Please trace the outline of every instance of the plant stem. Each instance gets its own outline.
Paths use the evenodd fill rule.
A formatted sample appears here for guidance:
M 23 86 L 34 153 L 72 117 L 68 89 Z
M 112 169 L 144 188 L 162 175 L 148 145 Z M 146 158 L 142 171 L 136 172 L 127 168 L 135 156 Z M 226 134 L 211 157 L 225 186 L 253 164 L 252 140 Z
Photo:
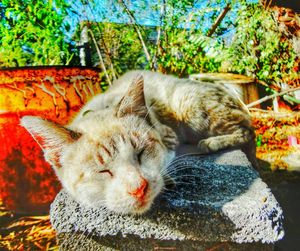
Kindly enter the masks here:
M 157 30 L 156 47 L 156 49 L 154 55 L 152 64 L 155 70 L 157 70 L 157 58 L 161 53 L 161 35 L 162 31 L 163 21 L 165 17 L 166 7 L 166 1 L 164 0 L 162 0 L 162 3 L 160 13 L 160 23 Z
M 90 34 L 96 49 L 100 62 L 101 67 L 104 72 L 104 73 L 109 84 L 110 85 L 112 84 L 106 69 L 103 59 L 100 49 L 94 36 L 94 35 L 93 31 L 89 29 L 88 31 Z
M 102 35 L 101 32 L 100 26 L 99 22 L 95 22 L 96 24 L 97 29 L 104 48 L 104 51 L 106 58 L 109 62 L 110 67 L 113 80 L 117 80 L 114 68 L 111 57 L 110 56 L 109 52 L 106 45 L 105 40 Z M 89 9 L 92 14 L 94 20 L 96 20 L 96 15 L 94 14 L 94 10 L 91 5 L 91 1 L 87 1 L 87 4 Z M 88 19 L 87 16 L 86 18 Z
M 136 31 L 143 48 L 147 61 L 150 63 L 150 68 L 152 68 L 152 60 L 147 48 L 147 47 L 144 40 L 139 26 L 133 14 L 129 9 L 124 0 L 119 0 L 118 2 L 120 3 L 128 15 L 130 19 L 134 26 L 135 31 Z
M 282 92 L 273 94 L 260 99 L 249 104 L 246 106 L 249 108 L 264 102 L 268 100 L 276 97 L 281 96 L 287 93 L 292 92 L 299 90 L 300 90 L 300 87 L 296 87 L 296 88 L 289 89 Z

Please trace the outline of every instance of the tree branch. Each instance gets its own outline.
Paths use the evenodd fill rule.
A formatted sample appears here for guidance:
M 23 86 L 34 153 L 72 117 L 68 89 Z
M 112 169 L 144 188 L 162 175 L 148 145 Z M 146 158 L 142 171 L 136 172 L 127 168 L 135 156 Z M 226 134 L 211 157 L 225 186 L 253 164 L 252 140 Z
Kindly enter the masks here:
M 290 92 L 294 92 L 295 91 L 300 90 L 300 87 L 296 87 L 296 88 L 289 89 L 282 92 L 273 94 L 268 96 L 266 96 L 263 98 L 253 102 L 247 105 L 248 109 L 249 108 L 264 102 L 268 100 L 276 97 L 281 96 Z
M 162 0 L 162 3 L 160 11 L 160 23 L 157 30 L 156 47 L 155 54 L 154 52 L 153 60 L 152 64 L 156 71 L 157 69 L 157 64 L 156 66 L 157 60 L 157 58 L 160 53 L 161 53 L 161 49 L 160 45 L 161 41 L 161 35 L 162 31 L 163 21 L 165 17 L 166 7 L 166 1 L 164 0 Z
M 116 74 L 114 68 L 114 67 L 110 54 L 110 52 L 107 46 L 104 38 L 101 34 L 101 29 L 100 31 L 99 23 L 97 23 L 97 27 L 100 35 L 100 39 L 102 42 L 104 49 L 104 53 L 109 62 L 108 61 L 110 68 L 113 80 L 116 80 L 117 79 Z
M 90 29 L 88 30 L 90 34 L 96 49 L 100 62 L 101 67 L 104 72 L 104 73 L 109 84 L 110 85 L 112 84 L 106 69 L 103 59 L 100 49 L 94 36 L 94 34 L 92 30 Z
M 230 3 L 228 3 L 223 10 L 219 15 L 214 23 L 208 32 L 207 31 L 207 36 L 210 37 L 211 37 L 213 33 L 214 33 L 216 29 L 220 24 L 222 20 L 223 20 L 227 13 L 231 8 Z
M 122 6 L 128 15 L 130 19 L 134 26 L 134 28 L 138 36 L 141 43 L 147 60 L 150 64 L 150 68 L 152 68 L 152 60 L 147 48 L 147 47 L 144 40 L 139 26 L 133 14 L 129 9 L 124 0 L 118 0 L 118 1 Z
M 111 70 L 111 75 L 112 73 L 113 80 L 116 80 L 116 76 L 112 60 L 108 51 L 107 48 L 105 41 L 101 33 L 101 30 L 99 22 L 96 22 L 96 26 L 99 33 L 100 39 L 102 41 L 105 53 L 106 58 L 108 59 Z M 94 13 L 94 9 L 92 8 L 91 3 L 90 1 L 87 1 L 88 8 L 89 8 L 94 20 L 98 20 L 97 19 Z

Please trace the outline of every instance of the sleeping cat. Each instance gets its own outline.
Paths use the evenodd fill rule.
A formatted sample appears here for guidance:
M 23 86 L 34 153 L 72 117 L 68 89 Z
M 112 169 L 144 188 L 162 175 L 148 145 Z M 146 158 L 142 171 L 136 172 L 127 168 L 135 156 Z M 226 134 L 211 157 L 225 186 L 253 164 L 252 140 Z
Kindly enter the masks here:
M 255 152 L 254 135 L 249 116 L 230 92 L 218 84 L 193 81 L 146 71 L 130 71 L 117 80 L 106 93 L 97 96 L 84 106 L 72 122 L 65 127 L 42 119 L 38 117 L 26 116 L 21 119 L 21 125 L 27 129 L 42 148 L 46 159 L 53 167 L 64 188 L 80 203 L 96 208 L 104 206 L 108 209 L 118 213 L 127 213 L 140 214 L 149 209 L 155 197 L 162 191 L 167 172 L 166 168 L 174 156 L 175 149 L 179 142 L 198 143 L 199 152 L 204 153 L 213 152 L 230 147 L 240 147 L 244 149 L 250 161 L 255 164 Z

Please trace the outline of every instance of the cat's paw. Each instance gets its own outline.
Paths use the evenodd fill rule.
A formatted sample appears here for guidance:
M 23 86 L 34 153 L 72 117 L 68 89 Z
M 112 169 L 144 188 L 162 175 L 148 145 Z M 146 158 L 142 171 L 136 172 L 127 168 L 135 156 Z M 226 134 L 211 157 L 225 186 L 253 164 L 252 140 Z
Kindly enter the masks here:
M 201 153 L 205 153 L 204 154 L 217 151 L 221 148 L 220 147 L 219 142 L 212 138 L 208 138 L 200 141 L 199 140 L 198 147 Z
M 176 147 L 179 143 L 178 138 L 176 134 L 170 127 L 166 126 L 162 126 L 161 131 L 160 129 L 162 140 L 162 141 L 167 148 L 171 150 L 175 150 Z

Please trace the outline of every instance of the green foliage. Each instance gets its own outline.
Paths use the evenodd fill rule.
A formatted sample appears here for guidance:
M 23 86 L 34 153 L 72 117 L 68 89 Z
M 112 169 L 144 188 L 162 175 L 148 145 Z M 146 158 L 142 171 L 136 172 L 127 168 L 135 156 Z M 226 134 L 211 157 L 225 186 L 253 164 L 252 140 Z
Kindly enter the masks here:
M 282 81 L 285 77 L 297 74 L 292 70 L 297 56 L 293 50 L 292 46 L 279 30 L 271 12 L 264 9 L 260 4 L 252 4 L 248 5 L 244 5 L 239 9 L 237 21 L 236 31 L 232 41 L 227 48 L 223 51 L 219 60 L 228 65 L 225 70 L 239 73 L 258 78 L 258 79 L 270 84 Z
M 152 8 L 160 15 L 160 25 L 152 28 L 152 33 L 142 28 L 142 40 L 146 44 L 150 57 L 150 61 L 145 58 L 145 50 L 140 46 L 141 53 L 138 53 L 140 59 L 144 56 L 144 67 L 181 76 L 186 76 L 193 73 L 204 72 L 215 72 L 222 71 L 239 73 L 254 77 L 265 82 L 270 85 L 282 81 L 286 78 L 298 74 L 292 70 L 296 60 L 296 56 L 291 44 L 280 31 L 271 11 L 265 9 L 261 4 L 255 3 L 250 4 L 243 0 L 230 1 L 232 9 L 228 14 L 230 17 L 220 24 L 212 37 L 206 36 L 208 24 L 212 25 L 225 6 L 224 1 L 209 2 L 205 8 L 194 8 L 194 1 L 161 1 Z M 229 39 L 229 36 L 221 36 L 229 30 L 235 28 L 233 38 Z M 121 48 L 129 55 L 128 59 L 134 58 L 130 52 L 130 48 L 125 45 Z M 133 43 L 141 45 L 141 39 L 136 36 Z M 236 20 L 233 19 L 234 8 L 238 8 Z M 121 64 L 130 65 L 126 58 Z M 140 11 L 145 11 L 145 6 Z M 131 34 L 135 33 L 133 28 Z
M 71 43 L 66 40 L 65 34 L 71 27 L 64 21 L 68 14 L 77 15 L 77 20 L 86 20 L 89 30 L 89 35 L 93 34 L 96 40 L 96 44 L 90 39 L 93 62 L 101 68 L 101 57 L 106 68 L 106 72 L 111 79 L 131 69 L 144 68 L 184 76 L 194 73 L 205 72 L 234 72 L 258 78 L 270 85 L 297 74 L 293 69 L 297 58 L 292 46 L 279 30 L 271 12 L 259 4 L 249 4 L 246 0 L 224 1 L 207 1 L 206 6 L 201 3 L 201 8 L 195 6 L 200 1 L 188 0 L 160 0 L 154 3 L 150 1 L 140 1 L 138 11 L 133 7 L 136 1 L 110 1 L 105 7 L 97 8 L 100 0 L 88 1 L 77 0 L 77 3 L 82 3 L 86 11 L 76 5 L 73 7 L 66 4 L 67 0 L 17 0 L 13 1 L 3 0 L 0 4 L 0 15 L 4 18 L 0 19 L 0 67 L 32 65 L 46 65 L 75 63 L 72 58 L 76 54 L 72 48 Z M 206 36 L 209 29 L 223 10 L 227 3 L 231 3 L 231 9 L 224 20 L 219 25 L 211 37 Z M 159 22 L 157 26 L 141 26 L 138 20 L 147 16 L 151 7 L 153 12 L 149 18 L 158 18 Z M 117 24 L 109 21 L 112 15 L 128 24 Z M 73 36 L 73 44 L 80 41 L 80 28 L 77 28 L 77 36 Z M 223 35 L 230 30 L 234 31 L 233 37 Z M 236 10 L 238 9 L 236 21 Z
M 2 0 L 1 7 L 4 16 L 0 22 L 0 67 L 24 66 L 29 65 L 47 65 L 68 64 L 72 58 L 73 54 L 70 50 L 70 44 L 65 41 L 64 33 L 69 27 L 63 25 L 63 21 L 66 14 L 64 10 L 67 6 L 64 1 L 60 0 L 54 1 L 32 0 Z
M 110 16 L 112 11 L 116 12 L 120 12 L 118 16 L 126 16 L 130 23 L 126 25 L 104 22 L 96 24 L 93 22 L 89 29 L 94 33 L 100 47 L 109 74 L 111 74 L 112 67 L 117 75 L 134 68 L 146 68 L 163 72 L 175 74 L 181 76 L 186 76 L 192 73 L 198 72 L 217 71 L 220 65 L 211 52 L 211 47 L 217 45 L 223 47 L 223 43 L 215 42 L 213 39 L 205 37 L 203 28 L 207 22 L 213 22 L 222 8 L 213 6 L 208 3 L 207 9 L 194 8 L 195 1 L 191 0 L 177 1 L 173 0 L 165 1 L 161 0 L 158 4 L 150 4 L 146 2 L 139 4 L 139 13 L 135 12 L 130 0 L 125 2 L 119 1 L 114 3 L 110 10 L 107 10 L 106 17 L 102 17 L 103 20 Z M 159 26 L 141 26 L 137 21 L 137 15 L 140 17 L 147 16 L 150 7 L 159 17 Z M 95 12 L 96 0 L 87 6 L 92 12 L 93 17 L 98 17 L 102 14 Z M 205 13 L 210 13 L 210 15 L 204 18 Z M 95 50 L 93 48 L 93 54 L 96 55 Z
M 218 70 L 220 63 L 216 61 L 214 57 L 208 53 L 213 45 L 221 46 L 220 44 L 216 44 L 213 39 L 209 38 L 204 35 L 205 31 L 203 27 L 205 27 L 205 23 L 210 22 L 211 24 L 219 10 L 213 7 L 208 3 L 205 10 L 203 9 L 193 9 L 194 3 L 196 1 L 166 1 L 161 11 L 161 25 L 157 28 L 161 34 L 158 38 L 155 44 L 150 45 L 152 58 L 154 58 L 155 64 L 151 66 L 162 72 L 171 73 L 181 76 L 186 76 L 192 73 L 203 72 L 213 72 Z M 211 14 L 204 19 L 205 12 Z
M 109 23 L 94 23 L 89 27 L 94 33 L 102 52 L 104 55 L 106 66 L 107 64 L 108 73 L 111 74 L 111 64 L 114 70 L 117 75 L 125 72 L 130 69 L 142 68 L 145 64 L 145 59 L 142 47 L 137 35 L 132 25 L 119 24 Z M 97 62 L 98 58 L 97 54 L 94 54 L 94 62 Z M 94 43 L 92 46 L 95 47 Z
M 206 40 L 211 40 L 205 36 L 199 35 L 192 35 L 185 30 L 178 29 L 174 29 L 167 32 L 168 38 L 161 41 L 161 48 L 159 51 L 157 58 L 157 66 L 159 70 L 163 72 L 174 73 L 180 76 L 186 76 L 193 73 L 198 72 L 217 71 L 220 64 L 214 60 L 214 57 L 207 55 L 207 51 L 209 51 L 210 45 L 206 44 Z

